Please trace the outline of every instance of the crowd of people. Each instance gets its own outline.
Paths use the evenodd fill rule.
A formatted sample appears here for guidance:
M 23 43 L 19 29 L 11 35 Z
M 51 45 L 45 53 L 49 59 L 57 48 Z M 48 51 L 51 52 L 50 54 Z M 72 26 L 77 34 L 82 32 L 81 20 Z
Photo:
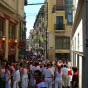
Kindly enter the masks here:
M 78 88 L 78 68 L 76 67 L 72 67 L 72 65 L 70 61 L 66 60 L 60 60 L 51 62 L 48 60 L 43 60 L 42 62 L 41 58 L 37 58 L 33 59 L 27 58 L 29 59 L 20 59 L 19 61 L 15 62 L 11 62 L 11 63 L 7 61 L 6 61 L 1 62 L 0 60 L 0 88 L 26 88 L 30 87 L 37 88 Z

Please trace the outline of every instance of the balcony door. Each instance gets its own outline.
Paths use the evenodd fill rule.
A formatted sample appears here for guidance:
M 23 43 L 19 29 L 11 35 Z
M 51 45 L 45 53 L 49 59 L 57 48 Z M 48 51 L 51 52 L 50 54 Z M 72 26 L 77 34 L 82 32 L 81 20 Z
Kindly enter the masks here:
M 58 24 L 62 25 L 63 23 L 63 16 L 57 16 L 56 19 L 56 24 Z
M 64 30 L 63 17 L 64 16 L 57 16 L 56 19 L 56 29 L 54 30 Z

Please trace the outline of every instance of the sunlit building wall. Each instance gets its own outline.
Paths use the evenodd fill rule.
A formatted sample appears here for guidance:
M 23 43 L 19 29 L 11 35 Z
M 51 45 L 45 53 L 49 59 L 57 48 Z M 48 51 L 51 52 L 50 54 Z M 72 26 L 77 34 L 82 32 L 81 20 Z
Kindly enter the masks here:
M 47 46 L 48 50 L 47 48 L 48 54 L 48 59 L 51 61 L 58 59 L 64 59 L 62 58 L 66 59 L 70 59 L 70 39 L 71 35 L 72 23 L 72 0 L 64 0 L 66 1 L 62 0 L 47 0 L 47 4 L 46 4 L 48 7 L 47 15 L 48 15 L 47 19 L 48 21 L 47 26 L 48 24 L 47 29 Z

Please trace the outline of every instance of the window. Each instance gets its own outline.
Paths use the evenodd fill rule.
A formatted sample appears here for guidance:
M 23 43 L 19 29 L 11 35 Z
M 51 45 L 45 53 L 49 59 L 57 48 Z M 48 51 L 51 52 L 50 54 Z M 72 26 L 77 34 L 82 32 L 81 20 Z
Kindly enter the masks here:
M 67 24 L 68 25 L 72 25 L 72 7 L 73 1 L 71 0 L 65 0 L 65 3 L 67 7 L 65 11 L 66 12 Z
M 15 39 L 15 24 L 14 26 L 11 22 L 9 25 L 9 39 Z
M 23 37 L 24 32 L 23 29 L 23 22 L 20 22 L 19 26 L 20 24 L 19 29 L 19 34 L 20 32 L 19 36 L 19 40 L 23 40 L 24 35 Z
M 4 34 L 4 21 L 1 17 L 0 19 L 0 36 L 1 38 Z
M 75 38 L 75 51 L 76 49 L 76 36 Z
M 65 4 L 72 4 L 72 0 L 65 0 Z
M 70 49 L 70 37 L 58 36 L 56 36 L 55 39 L 55 48 L 58 49 Z
M 55 25 L 56 28 L 54 29 L 59 30 L 63 30 L 64 29 L 63 20 L 63 16 L 57 16 L 56 19 L 56 27 Z
M 65 10 L 66 14 L 67 22 L 68 25 L 72 25 L 72 10 L 68 8 L 68 9 Z
M 79 32 L 78 34 L 78 51 L 79 49 Z
M 56 24 L 63 24 L 63 16 L 57 16 L 56 19 Z

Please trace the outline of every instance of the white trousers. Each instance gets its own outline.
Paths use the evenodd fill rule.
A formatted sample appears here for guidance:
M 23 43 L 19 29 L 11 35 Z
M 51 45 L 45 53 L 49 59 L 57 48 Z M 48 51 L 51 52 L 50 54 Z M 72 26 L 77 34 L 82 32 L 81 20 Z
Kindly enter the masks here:
M 68 76 L 67 85 L 68 86 L 70 87 L 71 86 L 72 76 L 70 76 L 72 75 Z
M 65 87 L 67 87 L 67 84 L 68 76 L 64 75 L 62 75 L 63 85 Z
M 62 80 L 56 79 L 55 80 L 55 88 L 59 88 L 57 87 L 62 88 Z
M 28 86 L 28 78 L 22 78 L 22 88 L 27 88 Z
M 52 78 L 45 78 L 45 83 L 47 88 L 52 88 Z
M 13 88 L 19 88 L 19 86 L 17 81 L 14 81 Z

